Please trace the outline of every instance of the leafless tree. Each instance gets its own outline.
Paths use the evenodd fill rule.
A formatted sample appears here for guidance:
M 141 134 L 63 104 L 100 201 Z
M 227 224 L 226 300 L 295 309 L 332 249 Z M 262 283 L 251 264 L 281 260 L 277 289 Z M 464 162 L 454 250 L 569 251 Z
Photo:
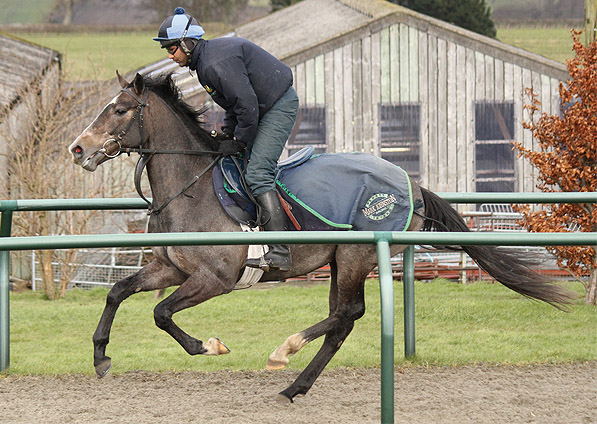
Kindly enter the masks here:
M 75 167 L 67 150 L 68 146 L 92 119 L 89 115 L 95 116 L 106 101 L 106 93 L 115 91 L 108 83 L 68 84 L 59 82 L 51 85 L 27 87 L 23 96 L 32 99 L 26 104 L 28 121 L 13 120 L 2 127 L 2 137 L 6 143 L 6 159 L 9 176 L 9 196 L 13 199 L 118 197 L 123 196 L 123 187 L 131 186 L 123 181 L 129 174 L 117 168 L 119 160 L 104 167 L 103 172 L 94 176 L 84 175 L 80 167 Z M 22 212 L 14 215 L 13 235 L 42 235 L 87 234 L 96 232 L 104 225 L 104 216 L 96 211 L 63 211 L 57 212 L 42 211 L 38 212 Z M 75 249 L 61 251 L 45 250 L 36 252 L 42 275 L 42 286 L 49 299 L 64 297 L 68 283 L 72 280 L 73 267 L 77 254 Z

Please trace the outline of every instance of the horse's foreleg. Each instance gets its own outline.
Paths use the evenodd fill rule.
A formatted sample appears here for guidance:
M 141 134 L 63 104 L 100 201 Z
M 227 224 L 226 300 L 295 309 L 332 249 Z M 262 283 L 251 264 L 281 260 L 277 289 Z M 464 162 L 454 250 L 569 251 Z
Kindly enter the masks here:
M 175 313 L 185 309 L 199 304 L 211 298 L 231 291 L 234 286 L 225 286 L 217 276 L 206 270 L 199 270 L 192 275 L 172 294 L 157 305 L 154 310 L 154 318 L 157 326 L 169 334 L 191 355 L 201 354 L 208 355 L 217 355 L 229 353 L 229 349 L 216 338 L 211 338 L 205 343 L 189 335 L 174 323 L 172 317 Z
M 101 378 L 106 375 L 111 367 L 111 359 L 105 355 L 106 347 L 108 345 L 110 332 L 113 321 L 118 308 L 122 302 L 132 294 L 142 291 L 148 291 L 168 287 L 172 285 L 180 284 L 187 277 L 176 269 L 172 267 L 168 267 L 157 261 L 153 261 L 136 273 L 117 282 L 110 291 L 107 297 L 105 307 L 93 337 L 94 351 L 94 365 L 97 376 Z

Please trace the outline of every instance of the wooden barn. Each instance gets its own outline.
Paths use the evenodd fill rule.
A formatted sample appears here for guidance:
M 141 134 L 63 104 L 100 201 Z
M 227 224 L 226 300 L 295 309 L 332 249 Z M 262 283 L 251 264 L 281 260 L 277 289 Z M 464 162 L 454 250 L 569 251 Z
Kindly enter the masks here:
M 301 105 L 297 126 L 287 146 L 289 154 L 307 145 L 314 145 L 319 152 L 371 152 L 402 166 L 414 178 L 433 191 L 483 192 L 488 191 L 535 191 L 534 169 L 513 152 L 511 142 L 516 140 L 533 149 L 537 143 L 522 125 L 528 117 L 522 106 L 530 101 L 524 90 L 530 87 L 538 95 L 544 112 L 554 114 L 559 112 L 559 83 L 569 78 L 566 67 L 562 64 L 381 0 L 304 0 L 292 6 L 237 28 L 231 36 L 241 36 L 257 43 L 292 67 Z M 201 103 L 208 97 L 199 86 L 195 77 L 186 70 L 179 73 L 178 81 L 187 97 Z M 165 60 L 143 71 L 148 72 L 176 69 Z
M 7 170 L 8 137 L 16 138 L 21 133 L 25 133 L 33 120 L 31 116 L 32 111 L 31 107 L 38 95 L 47 98 L 54 95 L 59 80 L 60 64 L 60 56 L 58 52 L 0 33 L 0 199 L 10 198 Z

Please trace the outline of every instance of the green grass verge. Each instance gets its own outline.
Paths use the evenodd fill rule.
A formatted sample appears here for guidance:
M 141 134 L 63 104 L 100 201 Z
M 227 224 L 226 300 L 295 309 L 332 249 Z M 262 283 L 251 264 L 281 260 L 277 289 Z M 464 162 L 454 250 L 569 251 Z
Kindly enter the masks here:
M 460 285 L 442 280 L 431 283 L 416 283 L 416 358 L 407 362 L 403 356 L 403 317 L 401 284 L 396 283 L 396 365 L 457 365 L 478 363 L 501 364 L 553 363 L 596 360 L 597 356 L 596 309 L 577 302 L 570 313 L 563 313 L 549 306 L 530 301 L 497 284 Z M 269 354 L 290 335 L 304 329 L 327 316 L 328 285 L 302 287 L 282 286 L 269 289 L 236 291 L 175 315 L 175 320 L 184 330 L 201 339 L 217 336 L 232 350 L 230 354 L 217 357 L 190 356 L 168 335 L 153 325 L 153 307 L 157 302 L 151 293 L 136 294 L 124 302 L 116 316 L 107 353 L 113 360 L 113 373 L 121 373 L 138 369 L 154 371 L 181 370 L 235 370 L 262 369 Z M 106 289 L 69 292 L 66 299 L 52 302 L 45 300 L 42 294 L 29 292 L 11 294 L 11 366 L 7 372 L 11 374 L 28 374 L 93 373 L 91 339 L 105 302 Z M 380 306 L 378 281 L 368 281 L 366 291 L 367 311 L 329 366 L 380 367 Z M 291 360 L 290 368 L 303 369 L 312 358 L 321 343 L 322 338 L 308 345 Z M 571 284 L 576 291 L 582 292 L 580 284 Z

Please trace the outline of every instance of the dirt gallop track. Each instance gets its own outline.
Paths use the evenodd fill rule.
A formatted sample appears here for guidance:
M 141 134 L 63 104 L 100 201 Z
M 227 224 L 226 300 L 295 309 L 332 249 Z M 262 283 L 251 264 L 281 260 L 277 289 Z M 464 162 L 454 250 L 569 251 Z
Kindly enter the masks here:
M 235 423 L 380 423 L 380 371 L 376 369 L 352 369 L 340 368 L 324 372 L 307 396 L 298 398 L 293 405 L 279 405 L 274 400 L 274 395 L 297 376 L 297 371 L 266 372 L 162 373 L 134 372 L 99 380 L 90 376 L 25 377 L 0 375 L 0 423 L 32 423 L 37 424 L 62 423 Z M 395 382 L 396 423 L 566 423 L 597 424 L 597 362 L 583 364 L 543 366 L 500 367 L 409 368 L 396 371 Z

